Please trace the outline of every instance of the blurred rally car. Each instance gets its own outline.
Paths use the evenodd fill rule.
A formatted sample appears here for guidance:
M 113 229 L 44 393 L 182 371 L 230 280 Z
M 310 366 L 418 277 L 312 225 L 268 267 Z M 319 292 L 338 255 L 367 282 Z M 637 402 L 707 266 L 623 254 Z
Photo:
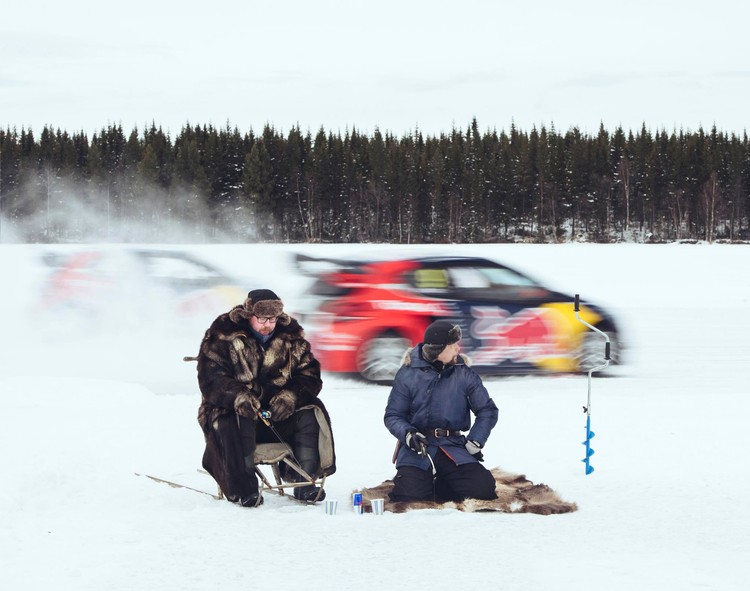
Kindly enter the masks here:
M 421 341 L 425 328 L 435 319 L 447 319 L 460 325 L 463 333 L 462 351 L 470 357 L 473 367 L 482 374 L 518 374 L 580 372 L 600 364 L 604 356 L 604 339 L 576 320 L 572 296 L 552 291 L 519 272 L 491 260 L 473 257 L 417 257 L 398 260 L 362 261 L 314 258 L 299 254 L 295 258 L 298 270 L 315 278 L 305 295 L 306 303 L 298 315 L 323 369 L 330 372 L 355 373 L 369 381 L 388 382 L 394 378 L 407 348 Z M 622 347 L 614 319 L 603 308 L 581 301 L 580 318 L 608 334 L 611 341 L 611 363 L 617 363 Z
M 148 323 L 180 327 L 184 323 L 196 320 L 202 324 L 244 299 L 244 291 L 238 287 L 236 280 L 227 276 L 211 265 L 182 250 L 135 247 L 95 248 L 52 250 L 41 255 L 46 270 L 36 308 L 49 331 L 97 331 L 114 328 L 130 328 Z

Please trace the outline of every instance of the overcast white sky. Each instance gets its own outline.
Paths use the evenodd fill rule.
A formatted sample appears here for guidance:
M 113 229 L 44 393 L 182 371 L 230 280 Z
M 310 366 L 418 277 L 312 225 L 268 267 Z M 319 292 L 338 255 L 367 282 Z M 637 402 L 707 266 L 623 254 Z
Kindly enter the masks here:
M 429 135 L 466 127 L 475 116 L 481 129 L 508 130 L 513 121 L 524 131 L 543 124 L 564 131 L 573 126 L 594 134 L 600 125 L 638 130 L 643 122 L 650 130 L 711 128 L 740 133 L 747 128 L 750 81 L 750 4 L 742 0 L 452 0 L 298 0 L 128 1 L 79 0 L 0 0 L 0 126 L 40 130 L 46 124 L 69 131 L 94 132 L 111 123 L 121 123 L 126 131 L 154 122 L 176 135 L 186 122 L 260 130 L 266 122 L 284 132 L 297 123 L 304 131 L 357 129 L 370 134 L 376 127 L 399 136 L 418 128 Z

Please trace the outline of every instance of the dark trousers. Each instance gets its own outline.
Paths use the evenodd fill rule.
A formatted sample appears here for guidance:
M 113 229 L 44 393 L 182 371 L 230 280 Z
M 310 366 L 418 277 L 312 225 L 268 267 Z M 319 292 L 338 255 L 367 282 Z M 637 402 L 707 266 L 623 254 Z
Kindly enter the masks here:
M 306 409 L 294 413 L 291 417 L 284 421 L 273 423 L 276 434 L 259 419 L 253 420 L 236 415 L 230 415 L 222 418 L 218 423 L 217 433 L 221 448 L 228 481 L 235 484 L 230 488 L 239 492 L 236 496 L 245 496 L 258 491 L 258 483 L 253 458 L 257 443 L 278 443 L 281 439 L 292 448 L 295 455 L 308 473 L 313 474 L 318 470 L 319 464 L 318 446 L 319 428 L 313 409 Z M 234 450 L 242 451 L 237 455 Z M 236 440 L 240 445 L 237 450 Z
M 394 479 L 394 487 L 389 496 L 391 501 L 409 501 L 416 500 L 441 502 L 452 501 L 458 502 L 470 498 L 489 500 L 496 499 L 495 486 L 495 480 L 491 472 L 479 463 L 457 465 L 439 448 L 433 459 L 437 476 L 433 481 L 432 470 L 424 470 L 411 466 L 406 466 L 399 468 Z

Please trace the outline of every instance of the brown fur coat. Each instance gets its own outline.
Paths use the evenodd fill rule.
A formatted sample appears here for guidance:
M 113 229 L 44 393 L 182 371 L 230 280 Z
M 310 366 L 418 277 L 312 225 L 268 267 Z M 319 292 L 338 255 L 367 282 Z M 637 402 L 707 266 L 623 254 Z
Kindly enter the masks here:
M 356 491 L 362 494 L 364 511 L 371 512 L 371 500 L 378 498 L 385 499 L 384 510 L 399 513 L 417 509 L 454 509 L 467 512 L 488 512 L 531 513 L 546 515 L 573 512 L 577 510 L 577 504 L 562 500 L 556 492 L 545 484 L 535 484 L 522 475 L 508 473 L 494 467 L 491 471 L 495 478 L 497 499 L 491 500 L 468 499 L 458 503 L 453 502 L 439 503 L 424 501 L 405 501 L 393 502 L 389 500 L 389 494 L 393 487 L 393 480 L 387 480 L 377 486 Z
M 221 450 L 216 434 L 217 422 L 233 416 L 235 400 L 242 392 L 260 398 L 261 408 L 267 408 L 272 397 L 281 392 L 290 392 L 295 396 L 295 408 L 314 406 L 320 409 L 322 418 L 327 424 L 332 458 L 329 465 L 320 467 L 327 476 L 335 472 L 335 456 L 328 412 L 318 396 L 322 388 L 319 363 L 313 354 L 309 343 L 304 337 L 303 329 L 295 319 L 285 314 L 279 317 L 272 338 L 263 346 L 252 334 L 242 306 L 238 306 L 218 317 L 205 333 L 197 358 L 198 381 L 202 396 L 197 418 L 206 438 L 206 449 L 203 465 L 217 480 L 225 493 L 233 487 L 228 480 L 232 471 L 227 464 L 234 460 L 242 466 L 241 449 Z
M 199 422 L 205 432 L 216 418 L 234 412 L 234 401 L 240 393 L 247 393 L 259 397 L 262 408 L 267 408 L 268 403 L 273 396 L 284 390 L 292 392 L 296 398 L 296 406 L 300 407 L 312 404 L 322 406 L 317 397 L 322 388 L 319 363 L 312 353 L 309 342 L 305 339 L 303 329 L 294 318 L 283 313 L 279 318 L 273 336 L 264 348 L 252 335 L 249 322 L 236 312 L 242 311 L 242 306 L 237 306 L 231 311 L 218 317 L 207 331 L 202 341 L 198 358 L 198 381 L 202 396 L 202 402 L 199 412 Z

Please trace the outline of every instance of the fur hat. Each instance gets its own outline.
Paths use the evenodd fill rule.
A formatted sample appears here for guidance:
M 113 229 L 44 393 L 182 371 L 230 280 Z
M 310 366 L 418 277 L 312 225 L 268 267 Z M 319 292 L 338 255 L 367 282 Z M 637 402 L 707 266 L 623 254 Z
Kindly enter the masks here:
M 248 319 L 252 316 L 261 317 L 273 317 L 282 320 L 286 319 L 283 309 L 283 302 L 273 290 L 265 289 L 257 289 L 249 292 L 245 301 L 241 306 L 236 306 L 230 313 L 230 317 L 235 323 L 240 318 Z
M 272 291 L 268 289 L 257 289 L 249 292 L 247 298 L 242 307 L 251 315 L 258 317 L 280 317 L 283 313 L 283 303 L 279 297 Z
M 429 362 L 434 362 L 447 345 L 459 342 L 462 336 L 461 327 L 445 320 L 438 320 L 429 325 L 424 334 L 422 349 L 422 357 Z

